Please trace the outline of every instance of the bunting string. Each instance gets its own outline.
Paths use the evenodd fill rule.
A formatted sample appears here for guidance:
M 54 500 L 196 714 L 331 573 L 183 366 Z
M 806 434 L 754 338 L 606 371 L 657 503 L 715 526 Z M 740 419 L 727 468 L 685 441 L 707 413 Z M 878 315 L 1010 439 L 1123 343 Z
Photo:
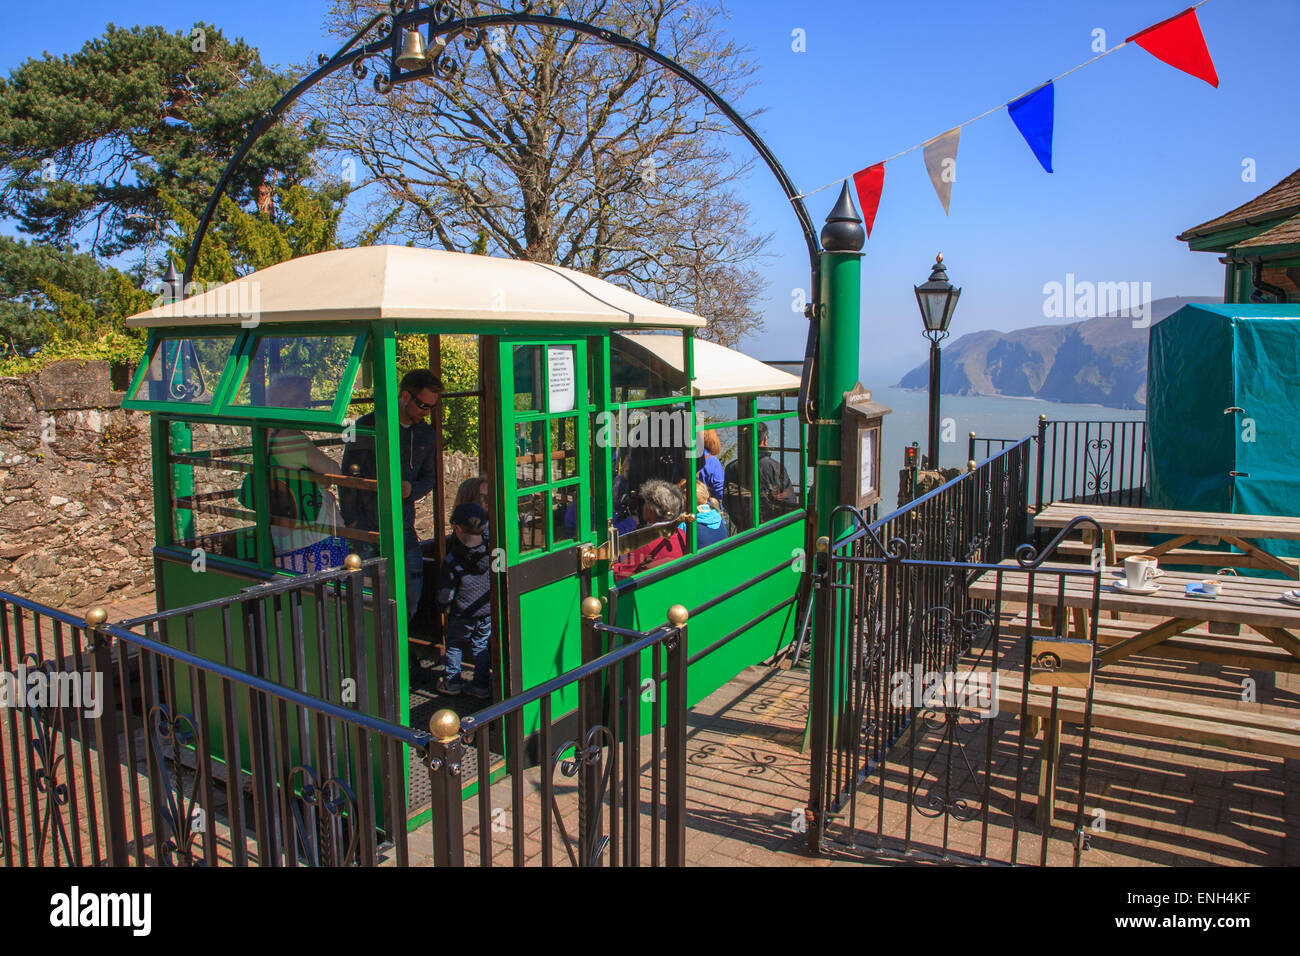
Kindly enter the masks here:
M 1052 173 L 1052 136 L 1054 121 L 1054 87 L 1057 82 L 1131 44 L 1140 46 L 1155 57 L 1216 87 L 1218 77 L 1194 11 L 1210 0 L 1198 0 L 1188 8 L 1127 38 L 1123 41 L 1020 95 L 959 124 L 932 138 L 904 149 L 853 174 L 869 238 L 883 186 L 885 165 L 919 149 L 923 150 L 927 171 L 947 214 L 950 200 L 958 144 L 961 129 L 1005 108 L 1046 173 Z M 845 181 L 839 178 L 794 197 L 804 200 Z

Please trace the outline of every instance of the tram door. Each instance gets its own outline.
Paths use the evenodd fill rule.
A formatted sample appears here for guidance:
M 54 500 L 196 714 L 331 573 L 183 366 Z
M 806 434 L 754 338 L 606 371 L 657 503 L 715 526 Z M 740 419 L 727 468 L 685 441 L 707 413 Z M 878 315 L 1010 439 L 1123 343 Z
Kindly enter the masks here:
M 496 543 L 505 551 L 504 592 L 501 596 L 505 693 L 511 696 L 581 665 L 580 604 L 591 593 L 590 574 L 580 568 L 581 547 L 593 541 L 593 514 L 591 432 L 592 409 L 588 384 L 587 340 L 579 337 L 502 337 L 496 342 L 500 392 L 496 397 L 498 478 Z M 574 684 L 552 696 L 551 709 L 553 721 L 577 709 L 577 690 Z M 524 710 L 523 735 L 528 738 L 539 729 L 540 703 Z

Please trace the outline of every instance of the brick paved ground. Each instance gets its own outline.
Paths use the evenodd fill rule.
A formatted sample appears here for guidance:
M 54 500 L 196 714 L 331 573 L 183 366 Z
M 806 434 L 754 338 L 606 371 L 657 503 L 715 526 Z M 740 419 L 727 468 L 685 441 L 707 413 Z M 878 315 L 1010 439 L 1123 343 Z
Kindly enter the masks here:
M 889 861 L 901 857 L 909 815 L 913 860 L 942 860 L 945 823 L 952 862 L 983 856 L 991 862 L 1011 862 L 1018 717 L 1003 713 L 994 724 L 992 760 L 987 763 L 987 724 L 967 739 L 965 747 L 975 778 L 955 765 L 951 797 L 978 800 L 985 767 L 991 765 L 988 830 L 978 813 L 969 822 L 907 810 L 909 734 L 892 751 L 885 779 L 883 854 L 875 852 L 880 800 L 878 776 L 861 788 L 855 807 L 845 806 L 830 822 L 826 854 L 816 858 L 805 855 L 805 835 L 795 832 L 796 812 L 807 803 L 808 754 L 801 752 L 808 695 L 807 672 L 754 667 L 693 709 L 688 744 L 687 861 L 693 865 L 800 866 Z M 1091 837 L 1081 865 L 1280 865 L 1300 863 L 1294 834 L 1300 833 L 1300 771 L 1296 762 L 1103 730 L 1093 732 L 1084 820 Z M 1104 675 L 1109 682 L 1139 674 L 1162 694 L 1227 692 L 1240 684 L 1240 675 L 1208 666 L 1140 660 Z M 1048 865 L 1071 865 L 1073 854 L 1070 831 L 1077 794 L 1080 736 L 1068 726 L 1063 736 L 1056 823 L 1047 840 Z M 1014 860 L 1037 864 L 1043 842 L 1034 820 L 1040 739 L 1026 739 Z M 494 864 L 509 865 L 512 860 L 510 785 L 501 781 L 491 791 L 499 831 L 492 834 Z M 529 772 L 525 789 L 526 865 L 539 864 L 541 825 L 538 770 Z M 938 750 L 942 767 L 941 732 L 927 731 L 916 742 L 914 785 L 928 759 Z M 466 804 L 467 862 L 478 862 L 477 806 Z M 431 835 L 428 826 L 412 836 L 413 861 L 431 863 Z M 559 786 L 559 802 L 571 834 L 575 828 L 576 800 L 572 786 Z M 915 790 L 923 807 L 927 796 L 941 792 L 938 775 L 931 771 Z M 1290 702 L 1292 678 L 1278 677 L 1279 701 Z M 554 830 L 556 860 L 564 853 L 558 828 Z
M 693 709 L 688 720 L 688 782 L 686 859 L 689 865 L 744 866 L 826 865 L 838 861 L 833 857 L 810 858 L 805 854 L 806 835 L 801 828 L 803 809 L 807 801 L 808 758 L 801 752 L 807 701 L 807 672 L 753 666 Z M 491 812 L 498 829 L 490 829 L 494 865 L 510 865 L 513 860 L 513 806 L 510 780 L 499 781 L 491 790 Z M 543 820 L 541 810 L 541 770 L 533 769 L 525 773 L 525 865 L 540 865 Z M 641 849 L 643 862 L 650 860 L 650 774 L 649 745 L 646 737 L 641 784 L 642 790 Z M 556 774 L 557 803 L 570 837 L 577 833 L 577 799 L 573 782 Z M 481 857 L 478 801 L 466 802 L 464 826 L 467 864 L 477 865 Z M 432 831 L 427 825 L 409 838 L 413 864 L 432 864 Z M 569 865 L 560 825 L 551 822 L 556 863 Z

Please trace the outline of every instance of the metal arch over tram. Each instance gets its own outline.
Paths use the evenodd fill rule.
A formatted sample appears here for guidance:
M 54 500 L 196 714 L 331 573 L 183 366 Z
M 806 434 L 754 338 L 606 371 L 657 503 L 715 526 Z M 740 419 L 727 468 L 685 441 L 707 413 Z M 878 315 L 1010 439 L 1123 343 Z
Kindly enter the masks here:
M 320 57 L 318 68 L 298 82 L 257 122 L 227 164 L 200 219 L 186 261 L 182 280 L 189 285 L 205 233 L 233 174 L 256 141 L 274 125 L 295 101 L 325 78 L 347 66 L 359 80 L 365 77 L 367 69 L 362 60 L 390 52 L 388 74 L 376 73 L 373 83 L 377 92 L 387 93 L 400 84 L 422 79 L 451 76 L 459 68 L 456 59 L 445 51 L 451 40 L 468 33 L 467 47 L 475 51 L 482 43 L 485 31 L 496 26 L 547 26 L 591 36 L 655 62 L 687 82 L 722 112 L 759 154 L 780 185 L 794 211 L 807 247 L 812 275 L 811 293 L 816 298 L 819 288 L 820 248 L 813 224 L 802 199 L 785 170 L 767 144 L 721 95 L 674 59 L 650 47 L 607 28 L 571 19 L 516 11 L 457 19 L 453 3 L 440 2 L 416 9 L 413 0 L 390 0 L 389 12 L 373 15 L 331 58 Z M 427 48 L 446 37 L 437 61 L 417 70 L 402 70 L 398 65 L 405 33 L 427 27 Z M 388 16 L 392 18 L 387 36 L 361 45 L 356 45 Z

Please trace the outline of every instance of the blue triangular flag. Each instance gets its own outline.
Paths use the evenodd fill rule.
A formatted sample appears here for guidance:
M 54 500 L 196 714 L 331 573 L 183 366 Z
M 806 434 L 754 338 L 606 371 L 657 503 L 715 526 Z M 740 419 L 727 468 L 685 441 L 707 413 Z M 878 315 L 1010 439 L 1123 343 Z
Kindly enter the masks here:
M 1047 173 L 1052 173 L 1052 144 L 1054 120 L 1054 84 L 1050 81 L 1042 87 L 1008 104 L 1008 114 Z

